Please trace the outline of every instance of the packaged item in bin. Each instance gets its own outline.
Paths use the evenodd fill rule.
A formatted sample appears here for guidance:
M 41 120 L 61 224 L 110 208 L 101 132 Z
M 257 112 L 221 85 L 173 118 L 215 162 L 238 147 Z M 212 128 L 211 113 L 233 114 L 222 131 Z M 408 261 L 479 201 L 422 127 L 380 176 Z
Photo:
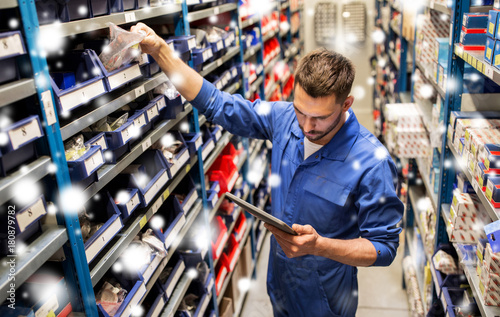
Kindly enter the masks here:
M 166 96 L 169 100 L 173 100 L 177 98 L 180 94 L 172 83 L 167 77 L 166 81 L 155 88 L 154 91 L 155 94 L 162 94 Z
M 436 269 L 437 270 L 443 273 L 448 275 L 451 274 L 457 274 L 460 272 L 459 271 L 455 262 L 455 261 L 452 256 L 442 250 L 440 250 L 434 255 L 433 259 L 433 263 Z
M 121 117 L 116 118 L 109 116 L 103 118 L 98 121 L 90 126 L 90 129 L 94 132 L 109 132 L 114 131 L 125 123 L 128 119 L 128 113 L 126 113 L 120 116 Z
M 87 213 L 84 207 L 80 212 L 79 215 L 79 221 L 81 226 L 81 230 L 82 238 L 84 243 L 96 233 L 104 224 L 102 223 L 93 222 L 92 219 L 92 215 L 87 214 Z
M 99 58 L 106 69 L 109 72 L 119 68 L 123 65 L 125 65 L 129 63 L 140 56 L 141 51 L 138 44 L 145 38 L 145 34 L 126 31 L 112 23 L 110 23 L 110 44 L 106 46 L 99 56 Z
M 162 153 L 169 163 L 173 164 L 177 163 L 175 158 L 182 148 L 183 144 L 181 141 L 176 140 L 173 136 L 169 138 L 167 133 L 167 137 L 163 138 L 159 140 L 154 144 L 153 143 L 152 149 L 162 150 L 161 151 Z
M 98 293 L 96 297 L 96 303 L 100 303 L 109 316 L 114 316 L 124 300 L 126 296 L 127 292 L 125 289 L 121 288 L 120 284 L 117 283 L 114 285 L 106 281 L 101 288 Z
M 76 160 L 85 154 L 89 149 L 89 147 L 84 145 L 84 140 L 83 135 L 77 135 L 65 143 L 65 152 L 66 160 L 68 161 L 72 161 Z
M 141 235 L 141 240 L 147 244 L 156 252 L 162 257 L 165 257 L 167 254 L 166 250 L 165 250 L 163 242 L 155 236 L 152 229 L 147 229 L 147 231 Z
M 197 308 L 199 296 L 198 296 L 194 294 L 187 294 L 183 299 L 178 309 L 178 311 L 182 311 L 186 312 L 189 316 L 193 316 L 195 313 Z

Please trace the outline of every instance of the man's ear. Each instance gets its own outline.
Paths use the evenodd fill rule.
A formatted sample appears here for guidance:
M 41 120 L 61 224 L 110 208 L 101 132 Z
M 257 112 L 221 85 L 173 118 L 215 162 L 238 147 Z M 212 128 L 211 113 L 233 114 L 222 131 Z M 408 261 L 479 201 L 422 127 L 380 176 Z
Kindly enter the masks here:
M 342 106 L 342 110 L 345 111 L 347 111 L 352 105 L 354 101 L 354 96 L 351 95 L 347 97 Z

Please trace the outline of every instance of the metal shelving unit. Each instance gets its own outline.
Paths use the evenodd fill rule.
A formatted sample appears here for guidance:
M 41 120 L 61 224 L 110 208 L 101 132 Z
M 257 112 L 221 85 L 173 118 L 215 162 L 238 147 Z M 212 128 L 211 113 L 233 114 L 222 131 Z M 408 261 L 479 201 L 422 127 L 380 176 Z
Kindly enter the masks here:
M 267 75 L 274 67 L 279 60 L 280 60 L 280 56 L 278 55 L 272 59 L 264 69 L 264 73 Z
M 454 51 L 455 55 L 487 77 L 492 80 L 498 85 L 500 85 L 500 71 L 492 66 L 487 64 L 484 60 L 484 53 L 475 51 L 468 51 L 464 50 L 459 44 L 454 44 Z
M 446 94 L 445 93 L 441 86 L 438 85 L 428 69 L 423 66 L 420 62 L 416 60 L 415 63 L 416 65 L 424 75 L 441 97 L 444 98 Z
M 0 107 L 10 104 L 23 99 L 30 96 L 34 95 L 36 92 L 34 79 L 23 79 L 10 83 L 4 84 L 0 86 L 0 94 L 2 98 L 0 101 Z
M 262 48 L 262 44 L 260 43 L 256 44 L 258 45 L 253 46 L 252 45 L 244 55 L 244 61 L 246 61 L 256 54 Z
M 223 13 L 235 10 L 237 9 L 237 5 L 233 3 L 228 3 L 230 4 L 224 4 L 219 6 L 206 9 L 197 11 L 191 12 L 188 13 L 188 21 L 191 22 L 199 20 L 213 16 Z
M 264 43 L 276 36 L 279 32 L 279 30 L 274 30 L 270 31 L 263 36 L 263 41 Z
M 47 227 L 28 247 L 27 252 L 17 257 L 16 287 L 20 285 L 65 244 L 66 258 L 70 264 L 65 272 L 67 284 L 79 298 L 74 302 L 82 303 L 84 307 L 73 306 L 75 316 L 97 316 L 94 288 L 138 233 L 158 210 L 183 178 L 190 173 L 197 186 L 203 183 L 204 172 L 208 170 L 222 150 L 231 140 L 232 135 L 226 131 L 207 160 L 201 161 L 201 151 L 188 162 L 161 190 L 147 208 L 136 210 L 122 229 L 88 266 L 87 262 L 77 214 L 68 212 L 63 214 L 60 226 Z M 154 18 L 174 25 L 175 35 L 188 35 L 190 28 L 188 23 L 224 13 L 229 13 L 233 22 L 244 28 L 255 24 L 261 30 L 259 14 L 242 22 L 239 16 L 239 4 L 231 3 L 191 12 L 184 0 L 175 4 L 151 7 L 65 23 L 57 23 L 38 26 L 36 8 L 33 1 L 4 0 L 0 5 L 0 10 L 19 7 L 24 27 L 25 36 L 34 72 L 33 78 L 23 79 L 0 86 L 0 108 L 31 96 L 37 96 L 42 102 L 41 93 L 47 91 L 53 93 L 46 81 L 39 81 L 37 76 L 50 77 L 44 54 L 31 54 L 37 51 L 35 43 L 38 34 L 72 38 L 84 42 L 102 30 L 108 28 L 109 22 L 119 25 L 136 23 L 140 21 Z M 65 126 L 60 126 L 56 110 L 56 123 L 51 126 L 47 124 L 46 110 L 42 109 L 40 118 L 45 129 L 49 152 L 21 169 L 0 180 L 0 200 L 3 204 L 14 196 L 12 188 L 25 177 L 37 182 L 48 176 L 55 176 L 57 188 L 51 188 L 49 197 L 56 197 L 63 190 L 71 185 L 67 164 L 64 158 L 64 142 L 89 126 L 140 97 L 150 96 L 153 89 L 168 79 L 162 72 L 149 78 L 136 81 L 92 101 L 91 106 L 72 112 L 70 118 L 61 119 Z M 167 132 L 187 118 L 191 123 L 191 132 L 200 132 L 199 126 L 207 121 L 205 116 L 201 115 L 187 102 L 184 111 L 173 120 L 166 120 L 155 125 L 154 129 L 137 141 L 129 153 L 125 154 L 116 165 L 103 165 L 97 172 L 99 180 L 86 188 L 83 193 L 88 199 L 101 190 Z M 206 194 L 203 187 L 200 196 L 186 216 L 186 222 L 170 247 L 167 254 L 146 285 L 147 294 L 195 221 L 203 220 L 203 226 L 209 226 L 207 219 L 213 213 L 206 210 Z M 241 46 L 231 47 L 223 57 L 206 65 L 200 75 L 205 76 L 232 60 L 240 63 L 256 54 L 258 66 L 262 68 L 263 38 L 258 45 L 245 51 Z M 185 274 L 179 282 L 162 315 L 167 316 L 174 315 L 192 280 Z M 229 94 L 240 93 L 245 96 L 250 92 L 245 89 L 245 77 L 225 89 Z M 264 92 L 263 69 L 249 90 Z M 251 158 L 246 148 L 238 163 L 238 168 L 245 172 Z M 300 51 L 301 47 L 299 43 L 291 46 L 286 53 L 288 61 Z M 1 301 L 5 300 L 7 283 L 6 274 L 0 279 Z M 241 251 L 253 228 L 249 226 L 240 246 Z M 265 40 L 275 36 L 279 31 L 273 31 L 266 35 Z M 207 261 L 213 274 L 215 268 L 209 256 Z M 213 306 L 222 299 L 213 295 Z M 236 30 L 237 35 L 241 44 L 241 30 Z M 268 70 L 281 58 L 277 56 Z M 226 288 L 231 278 L 230 274 L 226 279 Z M 264 142 L 260 140 L 257 149 L 261 148 Z M 275 1 L 274 5 L 279 9 L 281 4 Z M 289 8 L 288 1 L 283 7 Z M 244 146 L 248 147 L 248 142 L 243 142 Z M 218 206 L 224 199 L 219 199 Z M 6 272 L 5 267 L 0 272 Z
M 50 167 L 52 163 L 50 157 L 46 156 L 42 156 L 33 162 L 25 166 L 25 168 L 21 170 L 12 173 L 6 177 L 0 179 L 0 205 L 2 205 L 17 194 L 20 194 L 15 192 L 16 185 L 20 182 L 28 178 L 29 180 L 34 182 L 39 180 L 49 174 Z
M 54 23 L 40 26 L 40 31 L 44 34 L 55 34 L 62 37 L 91 32 L 109 27 L 110 22 L 118 25 L 137 22 L 143 20 L 167 15 L 178 14 L 182 12 L 182 4 L 170 4 L 156 7 L 150 7 L 138 10 L 121 12 L 93 18 L 63 23 Z
M 247 92 L 245 96 L 248 99 L 250 99 L 253 94 L 254 93 L 259 91 L 259 88 L 263 82 L 264 81 L 263 76 L 259 75 L 255 81 L 250 85 L 250 89 Z
M 65 228 L 61 226 L 52 226 L 50 227 L 44 228 L 44 232 L 26 248 L 22 255 L 14 257 L 16 265 L 15 280 L 16 288 L 20 286 L 57 251 L 69 240 Z M 12 282 L 9 277 L 10 266 L 2 265 L 0 268 L 0 302 L 3 302 L 9 294 L 8 291 Z
M 483 191 L 479 187 L 479 185 L 476 180 L 471 174 L 467 167 L 462 165 L 461 162 L 462 159 L 455 150 L 451 144 L 447 144 L 449 149 L 459 164 L 457 165 L 462 167 L 462 171 L 472 185 L 477 195 L 487 212 L 490 217 L 493 221 L 500 220 L 500 209 L 495 208 L 488 199 Z

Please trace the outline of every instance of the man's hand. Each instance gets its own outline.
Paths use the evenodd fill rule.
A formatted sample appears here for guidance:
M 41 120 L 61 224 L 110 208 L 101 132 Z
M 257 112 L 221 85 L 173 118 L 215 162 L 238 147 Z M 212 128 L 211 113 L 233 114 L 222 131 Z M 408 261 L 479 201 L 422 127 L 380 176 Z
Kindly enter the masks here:
M 141 41 L 140 45 L 142 52 L 149 54 L 155 57 L 159 54 L 161 49 L 165 49 L 171 52 L 171 50 L 162 38 L 157 35 L 152 29 L 143 23 L 138 23 L 131 27 L 130 31 L 137 33 L 143 33 L 147 36 Z
M 303 226 L 301 225 L 295 224 L 291 227 L 299 234 L 295 236 L 290 234 L 289 234 L 273 226 L 266 223 L 264 226 L 273 234 L 285 253 L 287 257 L 292 258 L 311 254 L 313 255 L 317 255 L 317 243 L 320 236 L 312 226 L 308 225 Z

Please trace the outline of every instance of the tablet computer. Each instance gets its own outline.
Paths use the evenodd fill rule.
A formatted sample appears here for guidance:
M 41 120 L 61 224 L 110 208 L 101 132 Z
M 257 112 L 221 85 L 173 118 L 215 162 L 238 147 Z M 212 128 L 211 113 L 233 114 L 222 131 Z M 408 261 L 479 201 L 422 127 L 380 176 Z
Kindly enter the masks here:
M 295 231 L 283 221 L 260 209 L 230 193 L 226 193 L 226 197 L 257 218 L 285 232 L 294 235 L 298 235 Z

